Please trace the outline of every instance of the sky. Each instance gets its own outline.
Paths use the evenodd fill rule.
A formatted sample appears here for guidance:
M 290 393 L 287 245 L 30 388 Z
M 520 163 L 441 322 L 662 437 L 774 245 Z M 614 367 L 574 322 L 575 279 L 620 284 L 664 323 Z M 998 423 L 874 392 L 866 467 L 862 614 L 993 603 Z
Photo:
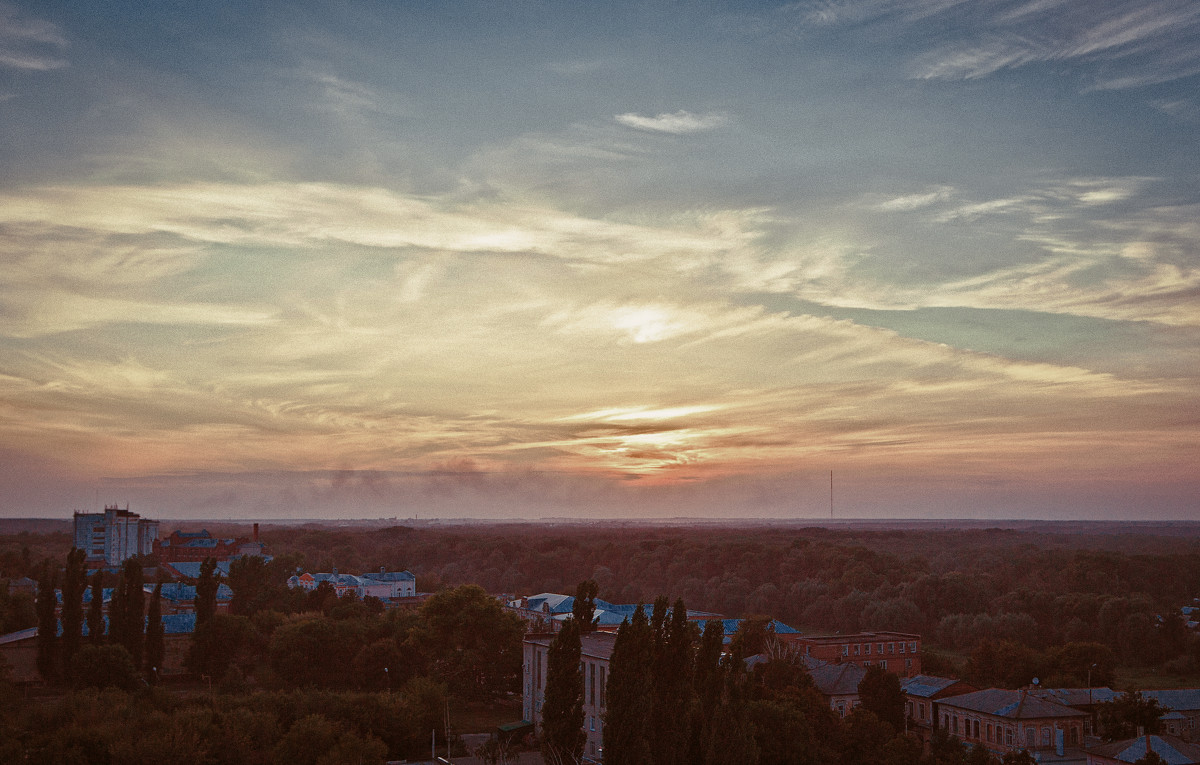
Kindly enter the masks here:
M 155 518 L 579 517 L 1200 519 L 1200 5 L 1191 0 L 816 0 L 796 2 L 264 2 L 39 2 L 0 3 L 0 517 L 62 517 L 114 503 Z

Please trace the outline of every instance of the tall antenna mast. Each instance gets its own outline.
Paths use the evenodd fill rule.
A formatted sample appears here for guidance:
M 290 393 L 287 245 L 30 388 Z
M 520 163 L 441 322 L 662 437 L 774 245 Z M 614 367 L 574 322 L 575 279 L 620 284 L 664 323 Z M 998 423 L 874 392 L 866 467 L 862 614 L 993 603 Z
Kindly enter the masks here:
M 832 520 L 834 515 L 833 496 L 833 472 L 831 469 L 830 474 L 830 519 Z

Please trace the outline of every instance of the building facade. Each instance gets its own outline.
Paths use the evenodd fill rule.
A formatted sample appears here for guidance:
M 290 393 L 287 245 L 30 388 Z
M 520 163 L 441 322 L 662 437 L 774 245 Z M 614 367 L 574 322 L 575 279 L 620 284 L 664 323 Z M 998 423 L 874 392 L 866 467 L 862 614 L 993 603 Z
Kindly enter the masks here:
M 787 636 L 789 641 L 799 646 L 804 655 L 832 664 L 851 663 L 864 668 L 875 664 L 901 677 L 910 677 L 921 674 L 921 637 L 915 634 L 892 632 L 863 632 L 843 635 L 809 636 L 801 635 Z
M 1077 748 L 1082 745 L 1086 713 L 1036 696 L 1025 690 L 998 689 L 994 688 L 942 699 L 936 702 L 936 725 L 969 746 L 978 743 L 996 755 L 1023 750 L 1032 752 L 1061 750 L 1067 747 Z
M 586 737 L 583 756 L 585 762 L 601 762 L 603 754 L 603 716 L 606 709 L 606 687 L 611 657 L 616 637 L 612 632 L 592 632 L 581 637 L 581 668 L 583 676 L 583 724 Z M 555 635 L 547 633 L 532 633 L 527 635 L 523 643 L 523 719 L 533 723 L 537 734 L 541 733 L 542 715 L 548 667 L 548 652 Z
M 125 560 L 137 556 L 151 556 L 155 554 L 159 522 L 143 518 L 138 514 L 114 505 L 106 505 L 103 513 L 74 513 L 74 546 L 85 552 L 87 565 L 93 568 L 121 565 Z

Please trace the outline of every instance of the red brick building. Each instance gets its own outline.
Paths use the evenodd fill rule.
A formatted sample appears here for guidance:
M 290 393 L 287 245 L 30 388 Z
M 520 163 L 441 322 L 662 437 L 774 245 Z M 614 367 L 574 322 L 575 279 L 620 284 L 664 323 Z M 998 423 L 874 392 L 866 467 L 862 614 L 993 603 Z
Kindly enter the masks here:
M 799 647 L 804 655 L 833 664 L 852 663 L 861 667 L 876 665 L 902 677 L 910 677 L 921 674 L 921 637 L 915 634 L 892 632 L 863 632 L 843 635 L 810 636 L 806 635 L 786 636 L 789 642 Z

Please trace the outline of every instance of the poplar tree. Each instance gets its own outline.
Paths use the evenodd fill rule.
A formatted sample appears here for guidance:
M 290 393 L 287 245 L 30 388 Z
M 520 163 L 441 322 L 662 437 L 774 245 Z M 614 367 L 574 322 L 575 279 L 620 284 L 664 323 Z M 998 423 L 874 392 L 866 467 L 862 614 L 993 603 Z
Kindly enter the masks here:
M 105 625 L 103 611 L 104 569 L 99 569 L 92 575 L 91 588 L 91 599 L 87 615 L 87 621 L 89 640 L 91 644 L 98 645 L 103 642 L 105 633 Z
M 126 560 L 122 571 L 124 607 L 121 644 L 125 646 L 136 668 L 141 666 L 144 648 L 145 606 L 145 594 L 143 588 L 143 572 L 141 564 L 136 558 Z
M 162 582 L 158 581 L 151 597 L 147 619 L 145 638 L 145 666 L 151 682 L 156 682 L 165 656 L 164 631 L 162 620 L 161 598 Z
M 196 625 L 197 630 L 209 621 L 215 613 L 216 607 L 216 597 L 219 584 L 218 574 L 216 574 L 217 562 L 215 558 L 208 557 L 202 563 L 196 585 L 195 600 Z
M 572 609 L 573 618 L 581 635 L 587 634 L 593 631 L 595 626 L 595 600 L 598 593 L 598 585 L 593 579 L 578 583 Z
M 127 607 L 127 598 L 126 575 L 123 567 L 118 573 L 108 608 L 108 636 L 109 642 L 121 645 L 125 644 L 125 638 L 127 623 L 126 615 Z
M 82 550 L 74 548 L 68 553 L 62 591 L 61 619 L 62 625 L 61 650 L 62 667 L 68 668 L 82 641 L 83 610 L 82 599 L 87 583 L 86 562 L 86 553 Z
M 38 619 L 37 649 L 36 664 L 39 673 L 46 682 L 51 682 L 57 677 L 57 653 L 58 643 L 57 636 L 58 626 L 56 614 L 56 606 L 57 568 L 47 559 L 43 564 L 41 573 L 39 577 L 36 604 L 36 611 Z
M 650 740 L 651 674 L 654 657 L 654 639 L 642 605 L 638 604 L 631 621 L 623 622 L 618 632 L 610 662 L 607 689 L 607 709 L 603 731 L 604 757 L 606 765 L 644 765 L 651 762 Z
M 704 765 L 714 728 L 714 718 L 721 700 L 723 681 L 721 658 L 724 639 L 724 625 L 720 619 L 713 619 L 706 622 L 696 658 L 692 684 L 695 701 L 692 711 L 692 723 L 691 728 L 694 733 L 690 739 L 688 759 L 689 765 Z
M 542 734 L 541 749 L 545 761 L 551 765 L 565 765 L 580 762 L 586 738 L 583 728 L 583 679 L 580 665 L 581 647 L 579 626 L 574 619 L 568 619 L 552 641 L 548 652 L 545 697 L 542 713 Z
M 690 709 L 692 702 L 692 675 L 694 659 L 694 626 L 687 621 L 687 612 L 682 600 L 678 599 L 671 609 L 663 630 L 653 670 L 653 699 L 652 722 L 655 733 L 651 740 L 652 755 L 656 765 L 681 765 L 686 761 L 690 734 Z M 660 602 L 665 604 L 666 599 L 661 597 Z M 655 612 L 659 610 L 657 602 Z
M 735 647 L 724 670 L 724 685 L 721 702 L 714 716 L 713 730 L 721 732 L 711 738 L 705 765 L 757 765 L 759 760 L 759 750 L 755 737 L 755 729 L 749 713 L 745 665 L 741 654 Z

